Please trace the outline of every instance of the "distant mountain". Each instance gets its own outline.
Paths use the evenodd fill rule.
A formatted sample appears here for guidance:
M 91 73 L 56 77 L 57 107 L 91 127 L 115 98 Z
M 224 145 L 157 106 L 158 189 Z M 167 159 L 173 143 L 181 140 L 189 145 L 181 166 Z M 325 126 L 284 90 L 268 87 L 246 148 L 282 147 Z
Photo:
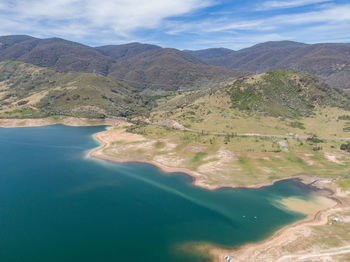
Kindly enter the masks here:
M 58 38 L 40 39 L 28 36 L 2 36 L 0 40 L 0 61 L 17 60 L 43 67 L 55 68 L 63 71 L 96 73 L 123 81 L 140 90 L 156 92 L 184 90 L 215 86 L 219 83 L 224 82 L 241 75 L 236 72 L 246 72 L 261 73 L 273 70 L 286 69 L 309 74 L 313 74 L 330 85 L 350 89 L 350 44 L 315 44 L 311 45 L 289 41 L 281 41 L 261 43 L 251 47 L 236 51 L 223 48 L 213 48 L 195 51 L 181 51 L 176 49 L 164 48 L 154 45 L 135 43 L 103 46 L 95 48 Z
M 124 58 L 130 58 L 141 53 L 148 51 L 154 50 L 158 50 L 162 49 L 161 47 L 154 45 L 145 44 L 139 43 L 128 43 L 130 44 L 118 45 L 109 45 L 98 47 L 96 47 L 96 49 L 106 56 L 111 57 L 117 61 Z
M 267 72 L 272 70 L 285 69 L 289 69 L 304 73 L 313 74 L 317 76 L 328 84 L 345 88 L 350 88 L 350 44 L 315 44 L 311 45 L 288 41 L 280 41 L 278 42 L 268 42 L 260 44 L 234 52 L 232 52 L 225 56 L 214 58 L 202 58 L 205 63 L 220 66 L 224 66 L 229 69 L 237 71 L 247 71 L 257 73 Z
M 83 72 L 96 73 L 115 78 L 124 81 L 130 85 L 141 89 L 164 90 L 171 90 L 188 89 L 205 85 L 216 84 L 222 81 L 236 76 L 237 74 L 223 67 L 209 65 L 202 61 L 182 51 L 171 49 L 162 48 L 157 46 L 135 43 L 125 45 L 105 46 L 95 48 L 58 38 L 40 39 L 27 36 L 5 36 L 0 38 L 0 61 L 13 60 L 21 61 L 43 67 L 47 67 L 74 72 Z
M 191 55 L 205 61 L 208 60 L 221 58 L 229 55 L 235 52 L 233 50 L 225 48 L 211 48 L 207 49 L 194 51 L 190 50 L 183 50 Z
M 48 67 L 75 72 L 93 72 L 105 75 L 108 74 L 108 70 L 113 61 L 112 58 L 105 56 L 95 49 L 84 45 L 58 38 L 40 39 L 27 36 L 5 36 L 0 38 L 0 61 L 13 60 L 21 61 L 43 67 Z
M 144 113 L 147 109 L 142 97 L 138 95 L 135 89 L 117 80 L 90 73 L 62 72 L 16 61 L 0 62 L 0 117 L 40 117 L 50 115 L 67 115 L 83 117 L 103 117 L 108 115 L 119 116 L 139 115 Z
M 199 88 L 203 86 L 208 87 L 212 85 L 216 85 L 220 82 L 239 75 L 223 67 L 212 66 L 204 63 L 200 60 L 184 52 L 175 49 L 161 48 L 156 48 L 116 61 L 111 67 L 108 76 L 121 80 L 139 89 L 144 89 L 148 88 L 156 90 L 159 89 L 171 91 L 172 90 L 185 90 Z

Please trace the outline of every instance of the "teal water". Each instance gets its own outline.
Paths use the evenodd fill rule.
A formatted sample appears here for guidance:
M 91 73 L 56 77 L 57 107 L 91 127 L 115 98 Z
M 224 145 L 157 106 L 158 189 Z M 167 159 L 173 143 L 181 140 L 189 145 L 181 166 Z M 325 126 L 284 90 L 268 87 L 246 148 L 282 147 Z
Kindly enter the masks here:
M 59 125 L 35 128 L 0 129 L 0 262 L 20 262 L 105 261 L 168 261 L 172 262 L 205 261 L 204 257 L 182 253 L 177 247 L 190 242 L 208 242 L 227 247 L 233 247 L 244 243 L 262 240 L 280 228 L 304 217 L 301 214 L 290 212 L 275 205 L 274 200 L 291 196 L 308 197 L 313 190 L 294 180 L 280 182 L 272 186 L 257 190 L 239 189 L 225 189 L 210 191 L 193 186 L 189 177 L 184 174 L 165 174 L 153 166 L 139 163 L 118 164 L 87 158 L 85 152 L 99 145 L 90 135 L 104 129 L 103 127 L 67 127 Z

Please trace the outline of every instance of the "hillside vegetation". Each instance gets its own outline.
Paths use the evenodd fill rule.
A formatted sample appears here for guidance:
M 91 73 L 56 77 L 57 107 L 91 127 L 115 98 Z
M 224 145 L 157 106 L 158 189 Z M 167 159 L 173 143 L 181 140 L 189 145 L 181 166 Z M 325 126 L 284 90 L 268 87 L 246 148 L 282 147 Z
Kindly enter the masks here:
M 9 61 L 0 63 L 0 111 L 1 117 L 39 117 L 49 115 L 67 115 L 85 117 L 105 117 L 106 115 L 125 116 L 142 114 L 146 109 L 142 99 L 133 88 L 114 79 L 104 77 L 97 74 L 59 72 L 54 70 L 38 67 L 20 62 L 12 61 Z
M 335 177 L 348 174 L 349 169 L 347 164 L 350 160 L 350 154 L 345 150 L 347 144 L 336 139 L 349 137 L 350 101 L 345 91 L 331 88 L 313 77 L 289 71 L 277 71 L 264 74 L 247 76 L 215 89 L 187 92 L 162 98 L 157 101 L 158 106 L 151 113 L 150 122 L 164 124 L 166 119 L 175 121 L 187 128 L 203 132 L 187 132 L 143 124 L 134 126 L 128 130 L 141 135 L 145 138 L 137 144 L 119 143 L 105 152 L 118 157 L 152 161 L 168 166 L 185 168 L 202 173 L 205 185 L 226 185 L 230 183 L 244 185 L 269 182 L 275 179 L 302 174 L 310 174 Z M 235 134 L 256 134 L 256 137 L 240 137 Z M 208 133 L 208 131 L 227 133 L 219 136 Z M 139 149 L 147 143 L 148 149 L 143 151 Z M 302 136 L 310 139 L 293 138 L 293 136 Z M 291 136 L 283 139 L 277 135 Z M 314 137 L 324 137 L 329 139 L 319 139 Z
M 207 122 L 210 118 L 216 120 L 230 116 L 233 120 L 240 116 L 251 117 L 276 117 L 299 120 L 303 117 L 314 116 L 319 109 L 327 107 L 339 108 L 338 110 L 350 110 L 350 94 L 341 89 L 333 88 L 320 81 L 315 77 L 291 71 L 283 70 L 279 70 L 257 75 L 251 75 L 239 78 L 228 84 L 223 85 L 214 89 L 194 91 L 171 96 L 158 100 L 158 106 L 154 111 L 153 116 L 165 117 L 174 117 L 182 122 L 192 118 L 195 123 Z M 231 121 L 225 121 L 228 125 Z
M 248 110 L 267 113 L 267 115 L 276 116 L 289 117 L 308 116 L 312 114 L 316 106 L 329 106 L 350 109 L 350 95 L 339 89 L 333 88 L 320 81 L 315 77 L 285 70 L 278 70 L 255 76 L 241 78 L 232 83 L 227 90 L 232 102 L 232 107 L 241 110 Z

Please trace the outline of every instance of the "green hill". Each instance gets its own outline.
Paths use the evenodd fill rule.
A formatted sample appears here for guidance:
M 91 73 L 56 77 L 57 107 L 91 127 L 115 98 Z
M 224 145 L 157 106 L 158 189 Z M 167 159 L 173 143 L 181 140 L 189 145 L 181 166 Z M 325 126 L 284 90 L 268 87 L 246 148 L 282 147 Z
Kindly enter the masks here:
M 227 112 L 234 111 L 239 111 L 251 115 L 258 114 L 267 116 L 293 118 L 305 117 L 313 115 L 316 107 L 335 107 L 347 110 L 350 109 L 350 94 L 342 89 L 334 88 L 329 86 L 323 82 L 319 81 L 316 77 L 286 70 L 279 70 L 257 75 L 250 75 L 239 78 L 230 83 L 217 88 L 183 93 L 177 96 L 170 96 L 165 100 L 163 99 L 158 101 L 158 108 L 154 111 L 169 111 L 168 116 L 174 110 L 190 106 L 191 107 L 199 101 L 210 100 L 210 97 L 217 97 L 216 106 Z M 204 108 L 208 106 L 205 102 L 194 107 L 200 109 L 202 104 Z
M 162 98 L 156 101 L 157 105 L 151 113 L 151 121 L 155 122 L 170 119 L 174 120 L 189 128 L 208 131 L 271 134 L 286 135 L 290 133 L 306 135 L 331 136 L 335 135 L 347 137 L 349 122 L 344 120 L 337 121 L 350 114 L 350 94 L 342 89 L 333 88 L 311 76 L 289 71 L 273 71 L 265 74 L 247 76 L 237 79 L 230 83 L 213 89 L 202 90 L 180 93 Z
M 227 91 L 231 99 L 233 108 L 237 108 L 241 110 L 246 110 L 266 113 L 268 115 L 273 116 L 294 117 L 311 115 L 316 106 L 330 106 L 350 109 L 350 96 L 343 90 L 331 87 L 312 76 L 285 70 L 269 72 L 264 74 L 244 77 L 237 80 L 227 87 Z
M 107 115 L 120 116 L 138 115 L 145 111 L 144 103 L 142 99 L 132 87 L 113 79 L 90 73 L 73 73 L 61 72 L 50 69 L 38 67 L 20 62 L 12 61 L 8 61 L 0 63 L 0 113 L 2 117 L 27 117 L 31 116 L 38 117 L 50 115 L 68 115 L 84 117 L 103 117 Z

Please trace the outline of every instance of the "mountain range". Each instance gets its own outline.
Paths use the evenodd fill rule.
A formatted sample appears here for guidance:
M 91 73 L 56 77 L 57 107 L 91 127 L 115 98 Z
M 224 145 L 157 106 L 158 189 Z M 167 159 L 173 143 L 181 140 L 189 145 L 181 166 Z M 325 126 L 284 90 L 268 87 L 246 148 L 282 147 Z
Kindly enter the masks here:
M 12 60 L 16 60 L 32 64 L 37 66 L 54 68 L 60 70 L 74 72 L 79 72 L 96 73 L 120 80 L 140 90 L 147 89 L 172 91 L 216 84 L 227 79 L 237 76 L 238 74 L 224 67 L 214 66 L 208 64 L 185 52 L 179 50 L 167 48 L 162 48 L 158 46 L 135 43 L 123 45 L 112 45 L 99 47 L 95 48 L 58 38 L 40 39 L 28 36 L 5 36 L 0 38 L 0 61 Z
M 350 44 L 321 43 L 317 44 L 307 44 L 288 41 L 281 41 L 261 43 L 251 47 L 236 51 L 225 48 L 214 48 L 194 51 L 188 50 L 180 50 L 153 45 L 137 43 L 92 47 L 58 38 L 40 39 L 28 36 L 0 36 L 0 61 L 17 60 L 43 67 L 49 67 L 64 71 L 96 73 L 120 80 L 140 90 L 146 89 L 172 91 L 193 89 L 211 86 L 242 75 L 243 72 L 261 73 L 281 69 L 287 69 L 315 75 L 330 85 L 345 88 L 350 88 Z
M 237 51 L 227 49 L 217 48 L 195 51 L 186 51 L 192 55 L 211 65 L 223 66 L 229 69 L 237 71 L 244 71 L 256 73 L 261 73 L 281 69 L 288 69 L 304 73 L 315 75 L 330 85 L 346 88 L 350 88 L 350 44 L 327 43 L 313 44 L 307 44 L 289 41 L 279 41 L 277 42 L 267 42 Z
M 157 106 L 161 99 L 166 100 L 165 104 L 169 114 L 177 108 L 181 108 L 192 99 L 208 95 L 219 90 L 225 94 L 225 100 L 231 99 L 230 107 L 225 110 L 235 109 L 279 117 L 295 118 L 312 115 L 315 107 L 331 106 L 349 110 L 349 92 L 342 90 L 350 87 L 350 44 L 319 44 L 311 45 L 287 41 L 265 43 L 237 51 L 223 48 L 217 48 L 193 51 L 164 48 L 154 45 L 135 43 L 92 47 L 58 38 L 40 39 L 28 36 L 0 36 L 0 117 L 38 117 L 50 115 L 67 115 L 92 117 L 149 115 Z

